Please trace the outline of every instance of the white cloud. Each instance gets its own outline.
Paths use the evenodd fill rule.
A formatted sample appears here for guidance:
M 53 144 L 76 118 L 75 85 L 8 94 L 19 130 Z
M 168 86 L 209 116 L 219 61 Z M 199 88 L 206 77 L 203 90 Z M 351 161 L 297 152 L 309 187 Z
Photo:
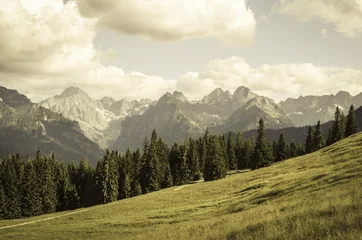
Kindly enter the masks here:
M 217 87 L 221 87 L 228 90 L 233 91 L 239 86 L 243 85 L 258 93 L 269 97 L 279 101 L 289 97 L 298 97 L 301 95 L 311 95 L 334 94 L 341 90 L 349 91 L 352 95 L 362 92 L 362 71 L 348 68 L 324 67 L 316 66 L 310 63 L 298 64 L 285 64 L 271 65 L 265 64 L 253 69 L 246 63 L 244 59 L 237 57 L 233 57 L 227 59 L 211 61 L 201 73 L 188 73 L 178 79 L 177 85 L 177 89 L 192 99 L 200 99 L 206 94 L 210 92 Z
M 91 96 L 98 98 L 105 96 L 112 96 L 118 99 L 120 98 L 137 99 L 145 97 L 156 99 L 163 93 L 175 88 L 175 81 L 162 79 L 156 76 L 147 76 L 141 73 L 125 73 L 121 68 L 111 67 L 104 67 L 101 62 L 111 58 L 115 53 L 110 49 L 104 53 L 100 52 L 92 45 L 96 34 L 96 21 L 85 18 L 80 15 L 76 2 L 68 1 L 65 5 L 62 0 L 22 0 L 6 1 L 0 0 L 0 85 L 18 90 L 37 102 L 53 95 L 58 94 L 65 88 L 69 86 L 78 86 L 89 92 Z
M 327 36 L 327 34 L 328 30 L 326 29 L 321 29 L 321 33 L 324 37 L 325 39 Z
M 247 7 L 245 0 L 185 0 L 181 1 L 155 0 L 129 0 L 124 1 L 114 0 L 103 1 L 95 0 L 77 0 L 82 14 L 87 17 L 99 19 L 100 25 L 117 31 L 124 34 L 134 34 L 141 35 L 148 38 L 159 40 L 178 40 L 196 38 L 215 38 L 229 45 L 242 46 L 247 46 L 252 44 L 254 40 L 256 21 L 253 13 L 251 9 Z
M 294 17 L 297 21 L 306 22 L 317 19 L 324 23 L 333 24 L 336 31 L 343 34 L 348 37 L 354 37 L 362 32 L 362 0 L 289 0 L 281 0 L 275 7 L 274 11 L 281 14 Z
M 67 71 L 76 71 L 81 64 L 83 68 L 90 67 L 95 64 L 94 59 L 97 58 L 97 51 L 93 48 L 93 43 L 96 33 L 94 30 L 95 21 L 81 17 L 74 2 L 68 2 L 65 6 L 62 0 L 21 0 L 8 1 L 0 0 L 0 30 L 1 34 L 0 43 L 0 68 L 2 72 L 11 72 L 28 73 L 41 71 L 51 73 L 59 73 Z

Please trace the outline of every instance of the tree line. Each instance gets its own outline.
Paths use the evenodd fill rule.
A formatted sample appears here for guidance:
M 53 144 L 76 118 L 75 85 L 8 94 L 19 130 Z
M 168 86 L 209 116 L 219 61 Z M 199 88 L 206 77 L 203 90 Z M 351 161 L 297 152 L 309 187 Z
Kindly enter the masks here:
M 307 135 L 305 144 L 292 142 L 288 145 L 282 133 L 278 141 L 268 142 L 263 119 L 259 120 L 258 134 L 255 139 L 243 139 L 241 132 L 235 136 L 231 133 L 224 135 L 211 135 L 207 129 L 204 136 L 196 139 L 188 138 L 182 143 L 175 143 L 170 147 L 153 131 L 150 139 L 145 138 L 142 150 L 139 148 L 134 151 L 127 149 L 124 154 L 107 150 L 103 158 L 99 160 L 95 168 L 88 164 L 88 160 L 83 157 L 78 165 L 73 161 L 69 166 L 57 160 L 55 153 L 45 157 L 38 149 L 35 158 L 29 156 L 25 159 L 19 154 L 15 154 L 4 159 L 0 160 L 0 219 L 9 219 L 27 217 L 107 203 L 202 179 L 206 181 L 216 180 L 225 177 L 229 170 L 254 169 L 268 166 L 273 163 L 313 152 L 353 134 L 357 131 L 355 111 L 352 105 L 346 118 L 337 106 L 335 117 L 326 142 L 320 128 L 320 120 L 314 128 L 310 127 Z

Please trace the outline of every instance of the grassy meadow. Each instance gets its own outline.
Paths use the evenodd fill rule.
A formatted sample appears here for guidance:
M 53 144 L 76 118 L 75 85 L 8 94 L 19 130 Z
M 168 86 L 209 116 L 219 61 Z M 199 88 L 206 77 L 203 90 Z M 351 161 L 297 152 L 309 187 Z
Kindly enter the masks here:
M 312 154 L 284 161 L 260 170 L 231 173 L 227 178 L 211 182 L 204 182 L 182 186 L 178 186 L 144 195 L 90 208 L 88 211 L 22 226 L 0 230 L 0 239 L 128 239 L 252 239 L 362 239 L 362 134 L 357 134 Z M 0 221 L 0 227 L 62 215 L 70 212 L 52 214 L 23 219 Z

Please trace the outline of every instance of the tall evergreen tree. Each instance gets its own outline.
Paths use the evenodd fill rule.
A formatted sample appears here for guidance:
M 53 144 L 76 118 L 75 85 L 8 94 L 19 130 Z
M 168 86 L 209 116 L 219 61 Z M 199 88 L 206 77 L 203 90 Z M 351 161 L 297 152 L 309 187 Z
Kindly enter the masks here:
M 313 143 L 314 135 L 314 131 L 312 127 L 310 125 L 308 129 L 308 134 L 306 140 L 305 149 L 305 153 L 308 154 L 313 152 L 314 150 L 314 141 Z
M 281 161 L 287 159 L 288 155 L 287 151 L 287 147 L 284 134 L 282 133 L 281 133 L 277 144 L 276 161 Z
M 293 158 L 298 156 L 298 152 L 296 143 L 295 143 L 294 139 L 293 139 L 290 145 L 289 158 Z
M 228 135 L 227 142 L 227 151 L 228 167 L 230 170 L 234 170 L 237 169 L 237 160 L 235 152 L 235 147 L 233 141 L 231 131 Z
M 321 130 L 320 120 L 319 120 L 316 125 L 314 134 L 313 139 L 313 151 L 316 151 L 324 147 L 325 145 L 323 132 Z
M 348 137 L 356 133 L 357 133 L 357 126 L 356 113 L 354 107 L 354 105 L 351 105 L 347 116 L 346 125 L 345 136 Z
M 241 132 L 238 132 L 236 139 L 235 149 L 235 153 L 237 161 L 237 167 L 238 169 L 242 169 L 246 168 L 245 164 L 243 160 L 243 150 L 244 146 L 242 138 L 242 136 Z
M 21 192 L 21 204 L 22 216 L 24 217 L 28 217 L 36 215 L 39 211 L 41 207 L 40 195 L 39 197 L 36 190 L 37 185 L 36 184 L 36 174 L 34 166 L 31 159 L 29 157 L 26 163 L 25 168 L 24 175 L 22 179 Z
M 191 138 L 189 138 L 187 144 L 188 145 L 187 150 L 188 148 L 186 159 L 186 163 L 188 171 L 189 181 L 192 180 L 199 180 L 201 177 L 201 175 L 199 163 L 199 157 L 198 148 L 196 142 Z
M 331 131 L 331 143 L 334 143 L 342 139 L 344 134 L 344 132 L 342 135 L 343 127 L 343 118 L 341 122 L 341 113 L 339 108 L 337 106 L 335 113 L 334 119 Z
M 6 208 L 5 210 L 6 205 L 6 201 L 7 201 L 3 185 L 1 178 L 0 181 L 0 220 L 5 219 L 7 215 Z
M 220 142 L 217 137 L 213 136 L 209 138 L 209 139 L 206 157 L 205 161 L 204 178 L 205 181 L 210 181 L 219 179 L 225 177 L 227 172 L 227 161 L 224 156 L 225 156 L 221 148 L 220 143 Z
M 261 118 L 259 122 L 258 135 L 255 145 L 255 147 L 252 161 L 251 166 L 252 169 L 255 169 L 268 166 L 273 162 L 273 157 L 271 148 L 268 145 L 268 143 L 266 139 L 266 135 L 265 131 L 264 122 L 262 118 Z
M 21 217 L 20 198 L 19 200 L 20 193 L 17 182 L 18 181 L 16 171 L 14 165 L 14 163 L 10 157 L 4 160 L 1 167 L 2 169 L 2 174 L 1 176 L 3 184 L 3 189 L 5 193 L 6 199 L 5 205 L 6 213 L 5 218 L 10 219 L 17 218 Z
M 255 146 L 254 142 L 250 139 L 247 139 L 243 145 L 244 146 L 243 149 L 242 155 L 243 167 L 242 169 L 252 168 L 252 164 L 254 152 Z
M 131 186 L 131 196 L 137 196 L 142 194 L 142 189 L 140 183 L 141 166 L 142 166 L 140 149 L 138 147 L 137 150 L 133 153 L 132 160 L 132 167 L 131 172 L 132 170 L 131 179 L 132 177 Z
M 117 200 L 118 194 L 118 169 L 115 154 L 111 154 L 107 149 L 106 154 L 100 162 L 98 162 L 96 170 L 96 182 L 99 192 L 100 199 L 101 203 L 109 203 Z

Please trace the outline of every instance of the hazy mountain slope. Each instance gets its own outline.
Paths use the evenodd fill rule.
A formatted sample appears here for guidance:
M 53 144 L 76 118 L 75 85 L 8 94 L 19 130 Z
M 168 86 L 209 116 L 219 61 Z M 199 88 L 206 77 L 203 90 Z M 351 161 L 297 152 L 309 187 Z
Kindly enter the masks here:
M 203 133 L 206 127 L 203 123 L 202 118 L 202 114 L 197 113 L 193 105 L 189 103 L 183 95 L 181 96 L 179 92 L 174 92 L 173 94 L 167 93 L 159 99 L 156 105 L 149 108 L 144 114 L 139 116 L 135 115 L 127 118 L 122 122 L 120 136 L 112 147 L 116 149 L 123 150 L 129 147 L 133 148 L 142 147 L 143 142 L 145 137 L 150 135 L 153 129 L 156 129 L 158 134 L 164 139 L 166 143 L 171 144 L 175 141 L 181 141 L 185 140 L 186 136 L 197 136 Z
M 293 121 L 297 126 L 304 126 L 314 124 L 319 120 L 322 122 L 326 122 L 333 119 L 336 107 L 339 106 L 346 114 L 351 104 L 355 104 L 355 108 L 362 106 L 362 93 L 354 97 L 349 94 L 350 93 L 344 91 L 340 91 L 335 95 L 313 96 L 301 96 L 297 99 L 289 98 L 286 100 L 279 103 L 279 105 L 287 114 Z
M 308 133 L 308 130 L 309 126 L 304 126 L 302 127 L 294 127 L 278 129 L 266 129 L 266 132 L 268 141 L 278 141 L 280 135 L 282 132 L 285 136 L 287 142 L 289 143 L 294 139 L 295 142 L 300 142 L 304 144 Z M 358 132 L 362 131 L 362 107 L 361 107 L 356 110 L 357 124 L 357 130 Z M 324 135 L 324 139 L 327 140 L 328 134 L 328 132 L 332 125 L 332 121 L 331 121 L 321 124 L 321 129 Z M 250 130 L 243 133 L 243 138 L 249 138 L 256 137 L 257 135 L 257 129 L 253 129 L 255 130 Z M 315 127 L 316 123 L 311 126 Z M 234 134 L 236 137 L 236 132 Z
M 142 114 L 150 105 L 152 101 L 147 99 L 139 102 L 135 101 L 129 102 L 125 100 L 117 101 L 111 98 L 105 97 L 98 101 L 93 99 L 87 94 L 77 87 L 69 87 L 60 94 L 40 102 L 40 105 L 53 111 L 64 115 L 65 117 L 78 122 L 81 128 L 87 137 L 98 144 L 103 148 L 106 148 L 113 144 L 119 135 L 122 120 L 127 116 L 136 114 Z
M 232 131 L 238 132 L 239 131 L 245 131 L 251 129 L 257 129 L 260 118 L 263 118 L 266 128 L 273 129 L 283 128 L 288 127 L 294 126 L 293 122 L 275 102 L 269 98 L 257 96 L 253 98 L 246 103 L 232 114 L 230 118 L 220 125 L 210 129 L 212 131 L 218 133 L 222 133 Z
M 215 239 L 320 239 L 359 239 L 362 235 L 361 223 L 362 219 L 362 134 L 357 134 L 312 154 L 284 161 L 263 169 L 229 175 L 226 179 L 175 187 L 91 208 L 87 211 L 69 216 L 59 217 L 57 219 L 14 228 L 0 230 L 0 238 L 7 239 L 103 239 Z M 50 217 L 49 215 L 24 219 L 0 221 L 0 226 L 7 226 Z M 65 213 L 58 213 L 50 216 L 61 216 Z
M 34 155 L 39 147 L 45 154 L 55 152 L 58 157 L 66 162 L 71 162 L 72 160 L 79 161 L 83 155 L 87 157 L 91 163 L 95 164 L 102 155 L 103 151 L 98 146 L 86 137 L 84 135 L 77 122 L 72 121 L 65 118 L 61 115 L 32 103 L 23 95 L 14 90 L 8 90 L 1 87 L 0 98 L 4 100 L 0 102 L 0 157 L 4 157 L 11 153 L 20 153 L 25 156 L 28 154 Z

